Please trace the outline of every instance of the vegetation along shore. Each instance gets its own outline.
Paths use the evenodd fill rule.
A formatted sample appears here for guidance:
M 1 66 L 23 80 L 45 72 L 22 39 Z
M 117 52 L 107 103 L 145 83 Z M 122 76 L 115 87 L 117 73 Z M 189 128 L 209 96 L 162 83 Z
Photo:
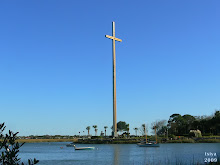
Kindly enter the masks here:
M 61 139 L 17 139 L 16 141 L 20 143 L 24 143 L 23 142 L 28 143 L 32 143 L 51 142 L 72 142 L 80 144 L 135 144 L 139 142 L 144 140 L 144 137 L 128 138 L 123 138 L 113 139 L 108 137 L 104 138 L 98 137 L 96 137 L 92 139 L 84 138 L 79 138 Z M 167 140 L 163 138 L 165 137 L 158 137 L 158 138 L 159 143 L 220 143 L 220 136 L 209 136 L 211 137 L 196 138 L 178 137 L 177 139 L 171 140 Z M 155 139 L 155 137 L 153 136 L 149 136 L 149 141 L 154 141 Z
M 220 143 L 220 111 L 217 109 L 213 115 L 207 116 L 194 116 L 187 114 L 183 115 L 177 114 L 172 114 L 168 120 L 158 120 L 152 123 L 150 127 L 154 132 L 153 128 L 156 128 L 156 133 L 158 136 L 158 142 L 161 143 Z M 105 126 L 98 137 L 98 125 L 89 126 L 85 127 L 85 130 L 81 130 L 78 135 L 71 136 L 67 135 L 66 136 L 58 135 L 48 135 L 36 136 L 32 135 L 28 136 L 22 136 L 18 137 L 17 141 L 22 143 L 23 142 L 31 143 L 44 142 L 68 142 L 83 143 L 96 144 L 94 143 L 103 144 L 131 144 L 139 142 L 144 140 L 145 134 L 145 128 L 149 132 L 147 124 L 143 124 L 139 127 L 132 128 L 135 130 L 135 135 L 130 133 L 130 128 L 129 124 L 124 121 L 119 121 L 117 124 L 118 134 L 118 138 L 113 138 L 105 133 L 108 128 L 113 128 L 111 127 Z M 148 135 L 148 141 L 154 141 L 156 137 L 152 135 Z M 94 128 L 95 136 L 90 134 L 92 128 Z M 80 132 L 88 132 L 83 135 L 80 135 Z

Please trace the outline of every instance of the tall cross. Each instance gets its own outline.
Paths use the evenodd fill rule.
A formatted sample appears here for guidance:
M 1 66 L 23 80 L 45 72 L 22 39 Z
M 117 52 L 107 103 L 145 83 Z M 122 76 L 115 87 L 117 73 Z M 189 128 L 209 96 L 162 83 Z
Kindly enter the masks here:
M 122 41 L 122 40 L 115 37 L 115 22 L 112 22 L 112 36 L 106 35 L 104 36 L 110 39 L 112 39 L 113 56 L 113 130 L 112 135 L 113 137 L 117 137 L 117 126 L 116 111 L 116 61 L 115 57 L 116 59 L 115 50 L 115 41 L 123 42 Z

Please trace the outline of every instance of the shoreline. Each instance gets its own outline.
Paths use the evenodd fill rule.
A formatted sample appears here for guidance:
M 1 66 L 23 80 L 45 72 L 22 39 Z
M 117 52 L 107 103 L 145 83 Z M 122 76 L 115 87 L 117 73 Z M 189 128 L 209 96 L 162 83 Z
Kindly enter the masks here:
M 138 139 L 17 139 L 16 142 L 21 143 L 34 143 L 51 142 L 73 142 L 77 144 L 136 144 L 142 140 Z M 220 139 L 186 139 L 184 140 L 169 140 L 165 142 L 158 142 L 163 144 L 170 143 L 220 143 Z

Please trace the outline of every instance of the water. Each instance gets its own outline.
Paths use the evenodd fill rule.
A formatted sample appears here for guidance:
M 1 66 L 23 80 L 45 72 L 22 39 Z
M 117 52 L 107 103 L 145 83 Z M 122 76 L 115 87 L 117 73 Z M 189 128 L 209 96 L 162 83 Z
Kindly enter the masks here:
M 220 143 L 213 143 L 191 144 L 161 144 L 161 147 L 151 148 L 139 147 L 135 144 L 77 144 L 77 147 L 90 146 L 96 147 L 96 150 L 79 150 L 75 151 L 73 147 L 66 147 L 67 142 L 55 142 L 53 143 L 27 143 L 23 145 L 19 153 L 19 157 L 21 157 L 23 162 L 27 162 L 27 159 L 32 158 L 36 158 L 40 160 L 39 165 L 61 165 L 84 164 L 106 165 L 133 164 L 137 165 L 154 164 L 194 164 L 199 163 L 204 164 L 204 160 L 207 158 L 215 158 L 217 157 L 205 156 L 205 152 L 211 153 L 217 153 L 219 159 L 220 153 Z

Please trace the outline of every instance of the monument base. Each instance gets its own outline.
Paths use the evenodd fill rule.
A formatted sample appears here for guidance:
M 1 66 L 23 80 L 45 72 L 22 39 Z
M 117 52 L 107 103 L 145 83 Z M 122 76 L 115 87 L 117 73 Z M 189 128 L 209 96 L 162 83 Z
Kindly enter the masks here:
M 117 132 L 112 132 L 112 137 L 115 138 L 113 137 L 118 137 L 118 136 Z

